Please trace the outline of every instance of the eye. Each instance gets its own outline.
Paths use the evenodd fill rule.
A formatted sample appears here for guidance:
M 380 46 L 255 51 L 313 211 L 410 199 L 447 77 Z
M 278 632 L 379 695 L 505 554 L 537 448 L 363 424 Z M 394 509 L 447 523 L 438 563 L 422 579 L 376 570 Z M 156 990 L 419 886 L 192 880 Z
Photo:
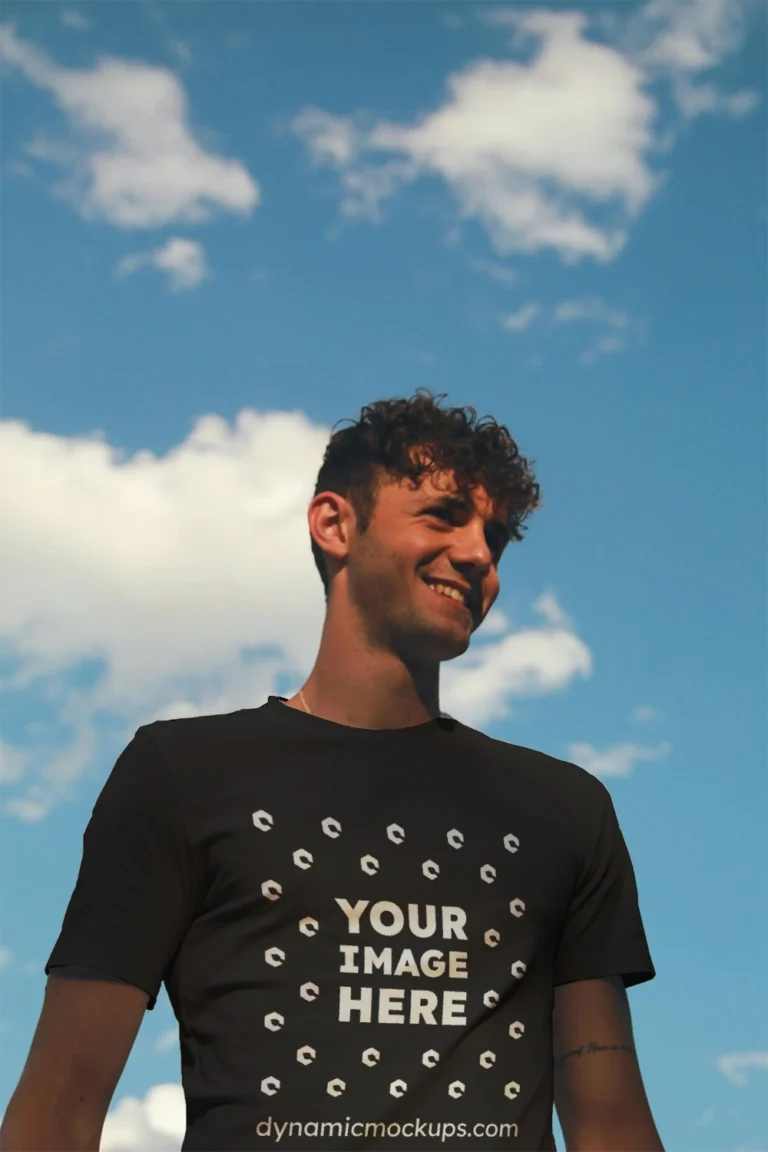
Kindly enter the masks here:
M 426 515 L 448 522 L 453 520 L 453 514 L 452 510 L 441 506 L 434 506 L 436 507 L 426 509 Z

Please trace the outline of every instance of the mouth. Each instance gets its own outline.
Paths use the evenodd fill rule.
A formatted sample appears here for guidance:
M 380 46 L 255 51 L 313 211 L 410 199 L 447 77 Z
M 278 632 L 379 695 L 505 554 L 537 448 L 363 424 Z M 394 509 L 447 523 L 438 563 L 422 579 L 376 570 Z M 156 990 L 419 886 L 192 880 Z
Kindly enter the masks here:
M 434 581 L 426 578 L 422 578 L 427 587 L 436 595 L 450 602 L 471 615 L 473 614 L 468 593 L 451 585 L 446 584 L 439 581 Z

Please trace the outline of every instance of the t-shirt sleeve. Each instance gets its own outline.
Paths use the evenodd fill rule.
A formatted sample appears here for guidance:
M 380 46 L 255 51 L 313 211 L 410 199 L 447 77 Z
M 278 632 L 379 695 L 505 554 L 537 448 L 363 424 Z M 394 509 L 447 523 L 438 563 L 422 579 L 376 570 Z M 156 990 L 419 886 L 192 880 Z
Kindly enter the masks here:
M 621 974 L 626 987 L 650 980 L 655 974 L 639 906 L 635 874 L 610 794 L 600 781 L 594 780 L 598 787 L 597 819 L 589 820 L 591 828 L 590 843 L 584 852 L 579 874 L 565 919 L 556 954 L 554 970 L 554 984 Z
M 93 969 L 144 989 L 150 998 L 146 1009 L 153 1010 L 164 977 L 194 914 L 198 892 L 198 869 L 189 839 L 181 790 L 158 746 L 144 728 L 140 728 L 115 763 L 97 799 L 83 837 L 82 856 L 77 880 L 64 916 L 60 933 L 45 968 L 46 975 L 54 966 L 67 965 Z

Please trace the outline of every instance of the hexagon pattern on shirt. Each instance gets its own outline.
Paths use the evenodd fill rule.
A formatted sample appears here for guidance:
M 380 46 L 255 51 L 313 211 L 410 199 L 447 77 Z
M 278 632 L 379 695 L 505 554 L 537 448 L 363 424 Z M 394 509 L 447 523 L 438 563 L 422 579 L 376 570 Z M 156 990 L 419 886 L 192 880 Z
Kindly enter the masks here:
M 420 1024 L 447 1027 L 466 1024 L 468 1012 L 496 1013 L 500 1005 L 500 994 L 492 988 L 480 994 L 476 1004 L 467 1004 L 469 993 L 453 985 L 443 999 L 428 985 L 437 975 L 458 980 L 466 978 L 470 957 L 465 930 L 467 912 L 452 905 L 438 905 L 439 895 L 434 906 L 407 905 L 407 909 L 390 900 L 335 900 L 346 916 L 349 943 L 341 946 L 342 961 L 339 970 L 339 1023 Z M 295 1062 L 305 1067 L 323 1058 L 331 1075 L 326 1084 L 326 1095 L 337 1098 L 347 1091 L 346 1069 L 334 1066 L 333 1044 L 320 1057 L 314 1045 L 306 1043 L 296 1049 Z M 382 1054 L 378 1047 L 369 1046 L 361 1050 L 359 1061 L 372 1070 L 383 1064 L 396 1074 L 397 1050 Z M 261 881 L 262 895 L 271 902 L 281 899 L 291 886 L 287 868 L 284 876 Z M 298 870 L 323 869 L 323 859 L 314 851 L 298 847 L 288 857 Z M 475 1053 L 476 1066 L 491 1072 L 500 1061 L 508 1067 L 513 1052 L 499 1053 L 487 1048 Z M 492 885 L 498 880 L 498 868 L 486 861 L 478 866 L 470 853 L 464 858 L 480 884 Z M 307 972 L 311 971 L 311 940 L 321 928 L 315 916 L 303 916 L 299 921 L 299 930 L 305 938 Z M 357 859 L 360 873 L 372 877 L 381 875 L 382 860 L 369 851 Z M 300 1016 L 320 994 L 319 984 L 307 979 L 297 989 L 307 1008 L 297 1010 Z M 407 1094 L 408 1081 L 397 1075 L 382 1084 L 382 1091 L 397 1099 Z M 421 862 L 421 876 L 431 882 L 440 882 L 441 862 L 431 857 Z M 333 817 L 325 817 L 320 825 L 327 842 L 340 839 L 343 825 Z M 254 827 L 262 832 L 271 831 L 275 823 L 272 813 L 260 808 L 252 814 Z M 445 1081 L 446 1096 L 458 1101 L 467 1093 L 467 1082 L 454 1077 Z M 455 851 L 466 847 L 465 833 L 453 827 L 445 833 L 444 845 Z M 424 1069 L 439 1068 L 442 1053 L 439 1046 L 424 1049 L 420 1059 Z M 287 958 L 284 950 L 275 946 L 264 950 L 265 962 L 273 968 L 281 967 Z M 287 1024 L 282 1013 L 273 1010 L 263 1018 L 266 1030 L 277 1033 Z M 497 949 L 503 939 L 499 929 L 491 926 L 484 929 L 480 938 L 489 949 Z M 404 826 L 393 822 L 383 831 L 391 845 L 401 845 L 405 840 Z M 382 948 L 360 943 L 363 920 L 380 935 Z M 284 1080 L 271 1074 L 261 1079 L 261 1091 L 268 1095 L 278 1092 Z M 506 963 L 506 970 L 516 981 L 524 978 L 527 963 L 519 958 Z M 527 908 L 519 896 L 507 901 L 510 915 L 519 920 Z M 519 1040 L 525 1032 L 525 1023 L 517 1019 L 506 1027 L 509 1040 Z M 519 838 L 510 832 L 503 839 L 503 848 L 513 855 L 521 848 Z M 512 1079 L 500 1089 L 506 1099 L 516 1099 L 522 1088 Z M 347 972 L 365 976 L 366 986 L 351 985 Z M 413 988 L 406 982 L 409 977 L 428 987 Z M 429 936 L 445 937 L 444 947 L 417 945 L 444 944 L 442 939 L 430 942 Z M 395 939 L 407 931 L 409 947 Z M 504 983 L 503 964 L 499 966 L 499 980 Z

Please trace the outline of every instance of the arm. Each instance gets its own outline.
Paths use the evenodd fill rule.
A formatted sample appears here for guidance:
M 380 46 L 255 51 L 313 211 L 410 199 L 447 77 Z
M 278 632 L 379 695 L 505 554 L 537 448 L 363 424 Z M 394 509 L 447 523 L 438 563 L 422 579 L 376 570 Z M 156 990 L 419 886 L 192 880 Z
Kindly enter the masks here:
M 44 1002 L 25 1067 L 5 1113 L 0 1134 L 1 1152 L 98 1152 L 103 1124 L 115 1089 L 133 1045 L 148 1002 L 148 994 L 133 985 L 97 980 L 74 980 L 50 976 L 46 985 Z
M 555 1103 L 568 1152 L 665 1152 L 648 1103 L 635 1050 L 630 1010 L 622 977 L 609 977 L 604 979 L 579 980 L 556 986 L 553 1017 L 553 1048 L 555 1064 Z

